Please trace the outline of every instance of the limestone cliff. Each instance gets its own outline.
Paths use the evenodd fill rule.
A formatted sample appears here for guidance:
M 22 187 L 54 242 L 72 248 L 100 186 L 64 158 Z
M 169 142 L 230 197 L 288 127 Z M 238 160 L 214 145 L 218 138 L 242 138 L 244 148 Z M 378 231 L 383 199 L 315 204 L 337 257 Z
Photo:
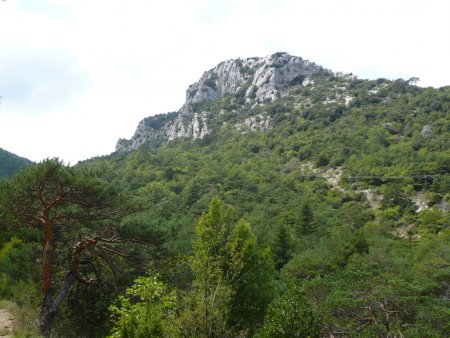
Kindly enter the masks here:
M 194 139 L 201 139 L 211 131 L 208 125 L 207 112 L 194 112 L 191 106 L 205 101 L 218 99 L 228 95 L 238 95 L 243 98 L 245 102 L 271 102 L 286 94 L 286 89 L 292 86 L 308 82 L 308 77 L 317 72 L 325 72 L 333 76 L 332 72 L 302 58 L 284 53 L 277 53 L 266 57 L 241 58 L 229 60 L 222 62 L 212 69 L 205 72 L 199 81 L 189 86 L 187 90 L 185 103 L 178 112 L 148 117 L 140 122 L 134 135 L 130 140 L 119 139 L 116 146 L 116 151 L 121 152 L 134 150 L 145 144 L 152 146 L 159 146 L 178 138 L 184 137 Z M 263 130 L 269 128 L 269 120 L 257 117 L 242 119 L 242 123 L 237 125 L 238 129 L 245 125 L 250 126 L 250 130 Z M 256 124 L 256 120 L 264 122 Z

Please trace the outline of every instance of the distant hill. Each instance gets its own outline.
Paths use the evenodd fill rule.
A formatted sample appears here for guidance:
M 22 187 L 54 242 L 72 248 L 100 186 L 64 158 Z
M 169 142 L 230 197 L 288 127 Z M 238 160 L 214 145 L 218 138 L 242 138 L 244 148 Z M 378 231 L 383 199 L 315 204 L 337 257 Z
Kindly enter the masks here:
M 6 177 L 11 175 L 16 172 L 22 168 L 31 164 L 32 162 L 26 158 L 20 157 L 1 148 L 0 149 L 0 178 Z

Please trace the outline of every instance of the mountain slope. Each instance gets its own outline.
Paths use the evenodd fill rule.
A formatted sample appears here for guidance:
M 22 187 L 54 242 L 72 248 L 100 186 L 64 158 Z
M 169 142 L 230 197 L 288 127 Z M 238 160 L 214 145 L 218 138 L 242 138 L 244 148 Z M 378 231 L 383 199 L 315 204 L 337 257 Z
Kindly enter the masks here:
M 284 324 L 296 327 L 292 320 L 305 320 L 314 313 L 321 333 L 313 336 L 358 337 L 443 337 L 449 332 L 448 317 L 449 281 L 450 199 L 450 88 L 420 88 L 405 80 L 359 80 L 352 76 L 341 76 L 316 66 L 308 74 L 290 75 L 280 83 L 268 76 L 277 95 L 259 97 L 251 88 L 259 68 L 252 74 L 239 70 L 239 60 L 226 62 L 205 73 L 201 80 L 189 89 L 186 103 L 179 111 L 143 119 L 131 141 L 120 141 L 117 153 L 78 164 L 120 189 L 126 190 L 138 199 L 141 211 L 128 217 L 119 228 L 121 236 L 150 241 L 137 241 L 132 250 L 143 254 L 143 259 L 122 261 L 125 269 L 114 269 L 114 281 L 129 283 L 138 274 L 157 275 L 179 295 L 173 317 L 155 321 L 174 330 L 185 328 L 187 322 L 201 319 L 197 312 L 179 316 L 189 310 L 199 311 L 203 308 L 191 294 L 202 285 L 222 285 L 218 283 L 197 283 L 192 263 L 196 261 L 194 244 L 204 234 L 216 231 L 195 231 L 212 200 L 218 197 L 236 217 L 245 219 L 245 231 L 231 242 L 233 231 L 218 230 L 226 238 L 213 243 L 215 249 L 204 253 L 206 258 L 231 246 L 256 247 L 265 254 L 244 263 L 244 271 L 257 271 L 259 264 L 272 267 L 258 280 L 242 277 L 248 287 L 241 289 L 249 306 L 235 307 L 220 303 L 220 325 L 226 325 L 230 336 L 250 337 Z M 118 289 L 112 288 L 75 289 L 65 313 L 60 316 L 57 335 L 66 337 L 105 336 L 111 317 L 106 309 L 111 305 Z M 275 60 L 303 60 L 280 53 L 253 61 L 276 75 L 283 67 L 272 66 Z M 275 307 L 255 306 L 262 282 L 273 287 L 263 290 L 267 300 L 275 299 Z M 154 320 L 139 321 L 143 316 L 132 315 L 124 309 L 124 314 L 133 319 L 132 325 L 145 325 Z M 287 302 L 280 294 L 293 288 L 300 292 Z M 212 265 L 213 276 L 226 265 Z M 0 273 L 8 273 L 8 264 L 0 265 Z M 232 310 L 238 321 L 233 323 L 227 312 Z M 305 310 L 300 319 L 296 308 Z M 18 258 L 13 264 L 24 264 Z M 252 318 L 244 324 L 241 318 Z
M 208 117 L 206 111 L 198 111 L 197 106 L 203 102 L 221 99 L 227 97 L 236 97 L 238 104 L 248 103 L 255 104 L 266 102 L 271 102 L 287 94 L 287 90 L 290 86 L 302 83 L 312 75 L 318 73 L 334 75 L 332 72 L 302 58 L 283 53 L 278 53 L 262 58 L 237 59 L 225 61 L 203 74 L 199 81 L 191 85 L 186 92 L 186 99 L 185 103 L 178 112 L 167 114 L 162 114 L 146 118 L 140 122 L 134 135 L 131 140 L 120 139 L 117 144 L 116 151 L 121 152 L 134 150 L 145 144 L 156 146 L 167 143 L 178 138 L 183 138 L 201 139 L 212 131 L 208 126 Z
M 145 142 L 135 150 L 117 153 L 81 164 L 104 174 L 105 179 L 136 194 L 144 202 L 145 210 L 128 221 L 127 232 L 152 231 L 165 233 L 167 246 L 175 255 L 190 256 L 196 221 L 207 211 L 209 202 L 217 196 L 236 209 L 238 214 L 250 223 L 260 246 L 268 250 L 278 271 L 273 280 L 282 290 L 288 285 L 299 285 L 324 320 L 323 333 L 330 336 L 385 336 L 399 334 L 415 337 L 445 335 L 448 330 L 448 299 L 450 219 L 449 215 L 450 185 L 450 88 L 420 88 L 400 79 L 393 81 L 382 79 L 372 81 L 336 76 L 327 72 L 319 72 L 309 76 L 307 81 L 286 86 L 282 97 L 266 102 L 247 100 L 241 92 L 195 103 L 190 106 L 190 114 L 204 117 L 210 132 L 201 138 L 185 136 L 168 142 L 167 134 L 159 143 Z M 179 112 L 148 119 L 154 124 L 153 129 L 163 135 L 168 118 L 177 119 Z M 180 289 L 189 288 L 189 279 L 179 267 L 170 271 L 168 279 L 180 282 Z
M 0 178 L 9 176 L 16 172 L 22 168 L 32 163 L 30 160 L 20 157 L 1 148 L 0 149 Z
M 141 124 L 151 125 L 137 132 L 132 141 L 131 152 L 121 151 L 95 163 L 102 165 L 107 178 L 119 185 L 124 185 L 140 194 L 146 192 L 153 195 L 152 187 L 160 187 L 163 198 L 152 200 L 155 209 L 163 202 L 182 207 L 183 212 L 174 210 L 169 213 L 169 218 L 160 218 L 160 224 L 179 224 L 179 220 L 170 221 L 170 216 L 179 217 L 181 213 L 195 216 L 204 211 L 211 196 L 218 194 L 253 220 L 262 241 L 269 240 L 273 234 L 270 225 L 276 215 L 293 209 L 304 201 L 304 193 L 296 194 L 300 185 L 319 184 L 324 190 L 339 194 L 353 194 L 378 210 L 400 207 L 392 223 L 403 224 L 402 216 L 423 208 L 418 205 L 448 210 L 450 148 L 449 127 L 450 86 L 438 89 L 417 87 L 403 80 L 359 80 L 351 76 L 338 76 L 315 65 L 313 73 L 300 81 L 278 87 L 284 93 L 275 99 L 261 102 L 255 98 L 246 97 L 237 87 L 222 85 L 216 88 L 234 88 L 235 93 L 188 103 L 178 112 L 146 118 Z M 192 118 L 202 116 L 209 132 L 201 138 L 189 135 L 169 141 L 166 128 L 183 116 L 187 110 Z M 210 70 L 194 87 L 198 89 L 210 78 L 222 79 Z M 189 219 L 184 218 L 179 237 L 184 243 L 183 232 L 192 230 Z M 149 130 L 159 137 L 158 142 L 141 137 Z M 324 207 L 328 204 L 316 196 L 317 202 Z M 269 206 L 264 210 L 259 210 L 258 204 Z M 296 57 L 280 54 L 289 60 Z M 280 196 L 291 196 L 287 201 Z M 327 224 L 333 217 L 322 222 Z M 221 70 L 221 64 L 214 69 Z

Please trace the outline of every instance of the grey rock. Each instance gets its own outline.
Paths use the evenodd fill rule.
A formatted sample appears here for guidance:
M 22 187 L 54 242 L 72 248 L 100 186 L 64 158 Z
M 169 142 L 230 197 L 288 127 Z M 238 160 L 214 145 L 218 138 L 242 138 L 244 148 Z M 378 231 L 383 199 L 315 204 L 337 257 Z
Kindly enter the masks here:
M 240 122 L 235 124 L 236 129 L 244 133 L 247 131 L 257 132 L 257 131 L 261 132 L 267 130 L 271 128 L 270 122 L 270 118 L 271 117 L 266 114 L 257 114 L 259 115 L 249 117 Z
M 140 148 L 142 145 L 147 144 L 151 147 L 155 147 L 163 145 L 175 139 L 184 137 L 194 139 L 201 139 L 210 132 L 207 125 L 206 118 L 206 112 L 199 113 L 195 113 L 190 116 L 177 112 L 175 118 L 168 118 L 160 124 L 158 120 L 163 115 L 152 116 L 145 119 L 140 122 L 133 136 L 130 140 L 123 139 L 119 139 L 116 146 L 115 152 L 128 152 Z
M 178 138 L 185 137 L 195 139 L 201 139 L 209 133 L 209 131 L 206 120 L 206 116 L 207 112 L 203 112 L 201 113 L 195 113 L 192 118 L 192 119 L 186 122 L 186 120 L 183 115 L 179 115 L 173 124 L 167 126 L 166 130 L 167 140 L 170 141 L 174 140 Z
M 179 111 L 166 118 L 161 115 L 146 118 L 140 122 L 131 140 L 119 139 L 116 145 L 116 152 L 124 152 L 134 150 L 145 144 L 154 147 L 162 145 L 178 138 L 184 137 L 194 139 L 201 139 L 211 132 L 207 124 L 207 112 L 197 113 L 192 112 L 192 105 L 207 100 L 212 100 L 220 98 L 226 95 L 233 95 L 243 98 L 245 102 L 262 102 L 273 101 L 286 94 L 286 88 L 293 85 L 306 85 L 310 82 L 309 78 L 313 73 L 323 72 L 333 76 L 334 73 L 302 58 L 284 53 L 277 53 L 266 57 L 241 58 L 229 60 L 222 62 L 212 69 L 205 72 L 199 81 L 189 86 L 186 92 L 186 101 Z M 235 127 L 240 128 L 246 127 L 253 131 L 261 131 L 269 128 L 269 118 L 265 116 L 255 116 L 244 120 Z
M 442 201 L 442 202 L 436 205 L 437 209 L 443 213 L 448 213 L 450 210 L 450 204 L 446 201 Z
M 296 56 L 292 56 L 286 53 L 278 53 L 262 58 L 257 57 L 244 59 L 240 58 L 222 62 L 214 68 L 204 73 L 200 80 L 189 87 L 186 94 L 186 107 L 193 103 L 220 98 L 227 94 L 235 95 L 241 90 L 246 88 L 244 96 L 247 100 L 253 98 L 261 102 L 269 100 L 272 101 L 283 95 L 282 89 L 292 85 L 301 84 L 313 74 L 321 71 L 333 75 L 331 71 L 323 68 L 313 63 Z
M 425 125 L 422 129 L 420 133 L 422 137 L 431 137 L 433 136 L 433 132 L 431 126 L 427 125 Z

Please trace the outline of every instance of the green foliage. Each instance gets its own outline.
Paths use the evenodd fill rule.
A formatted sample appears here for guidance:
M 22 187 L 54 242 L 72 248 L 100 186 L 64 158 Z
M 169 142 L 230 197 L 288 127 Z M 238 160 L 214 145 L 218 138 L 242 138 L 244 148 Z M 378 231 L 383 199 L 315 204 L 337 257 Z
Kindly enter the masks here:
M 112 305 L 109 309 L 112 313 L 114 318 L 114 326 L 110 338 L 120 338 L 131 337 L 135 338 L 158 337 L 173 337 L 174 332 L 170 323 L 174 320 L 176 305 L 177 305 L 175 291 L 169 291 L 165 285 L 156 277 L 146 277 L 142 276 L 137 278 L 134 284 L 126 290 L 125 296 L 120 296 L 116 305 Z
M 14 262 L 14 256 L 17 256 L 18 250 L 22 242 L 18 239 L 13 237 L 10 241 L 3 244 L 3 247 L 0 248 L 0 297 L 4 298 L 5 297 L 9 296 L 10 287 L 11 279 L 17 280 L 21 272 L 18 266 Z
M 412 248 L 407 243 L 387 238 L 382 235 L 373 235 L 368 237 L 371 242 L 370 251 L 364 255 L 353 255 L 343 270 L 310 280 L 304 283 L 309 299 L 314 299 L 322 314 L 329 334 L 344 332 L 350 336 L 372 337 L 399 334 L 418 337 L 422 335 L 434 337 L 442 336 L 448 329 L 448 321 L 436 321 L 435 318 L 443 318 L 448 311 L 448 305 L 443 297 L 446 287 L 442 284 L 442 280 L 449 277 L 448 263 L 443 262 L 448 259 L 449 252 L 445 244 L 448 239 L 448 231 L 441 233 L 441 237 L 432 239 L 433 245 L 428 237 Z
M 27 166 L 31 165 L 32 162 L 27 159 L 20 157 L 5 150 L 0 147 L 0 178 L 7 177 L 15 173 L 21 169 Z
M 159 114 L 149 117 L 145 119 L 144 120 L 145 125 L 156 130 L 160 129 L 161 128 L 168 123 L 174 120 L 177 116 L 177 112 L 170 112 L 172 113 L 163 114 Z
M 288 230 L 285 224 L 281 224 L 278 229 L 277 233 L 275 234 L 275 238 L 272 251 L 274 256 L 275 266 L 276 269 L 279 270 L 289 261 L 292 255 L 292 249 L 291 238 Z
M 22 245 L 20 241 L 12 239 L 10 244 L 5 244 L 5 250 L 10 248 L 11 256 L 21 257 L 26 256 L 25 260 L 33 267 L 27 277 L 33 277 L 40 266 L 42 270 L 41 285 L 43 303 L 41 319 L 41 333 L 49 337 L 57 311 L 71 290 L 78 293 L 79 288 L 71 288 L 78 280 L 87 281 L 98 280 L 100 276 L 112 268 L 114 259 L 106 257 L 112 253 L 120 254 L 118 233 L 113 227 L 114 222 L 135 209 L 131 199 L 125 196 L 85 169 L 68 167 L 56 159 L 49 159 L 27 168 L 3 183 L 3 190 L 0 196 L 0 211 L 5 217 L 6 228 L 27 227 L 38 230 L 41 243 L 41 255 L 34 266 L 29 262 L 35 254 L 33 245 Z M 0 270 L 8 270 L 8 277 L 29 282 L 26 277 L 18 276 L 17 269 L 28 265 L 15 262 L 15 264 L 0 264 Z M 71 317 L 73 309 L 68 306 L 65 318 Z M 24 255 L 26 250 L 33 254 Z M 19 248 L 13 251 L 13 246 Z
M 311 207 L 309 203 L 308 202 L 304 202 L 300 210 L 300 221 L 299 226 L 297 231 L 299 236 L 303 235 L 307 235 L 311 234 L 316 230 L 316 226 L 313 212 Z
M 220 199 L 214 198 L 211 202 L 207 213 L 200 218 L 196 227 L 196 238 L 193 242 L 193 249 L 194 253 L 190 264 L 195 277 L 192 291 L 185 300 L 186 306 L 181 316 L 182 327 L 186 335 L 206 337 L 230 335 L 232 331 L 241 330 L 252 330 L 261 318 L 272 295 L 272 286 L 270 281 L 272 276 L 273 270 L 271 261 L 267 254 L 258 247 L 255 236 L 251 231 L 249 223 L 243 220 L 238 220 L 235 211 L 228 206 L 223 204 Z
M 253 233 L 248 222 L 240 220 L 233 229 L 227 244 L 227 249 L 228 263 L 232 268 L 226 269 L 234 271 L 231 277 L 231 283 L 233 291 L 229 306 L 231 307 L 229 321 L 230 325 L 240 330 L 248 330 L 252 332 L 262 320 L 266 308 L 272 299 L 274 291 L 272 282 L 274 274 L 273 262 L 268 251 L 263 249 L 258 245 L 256 237 Z
M 284 294 L 273 301 L 268 308 L 264 321 L 264 324 L 256 337 L 278 337 L 282 338 L 301 337 L 322 337 L 322 325 L 320 315 L 307 300 L 301 290 L 297 286 L 289 289 Z
M 194 289 L 186 301 L 187 305 L 184 312 L 181 316 L 184 328 L 192 336 L 208 337 L 212 335 L 224 336 L 227 331 L 228 304 L 230 300 L 232 291 L 226 273 L 234 274 L 237 262 L 230 264 L 230 271 L 224 271 L 226 255 L 226 240 L 236 219 L 236 215 L 231 208 L 224 206 L 219 199 L 214 199 L 211 203 L 207 213 L 201 217 L 196 226 L 196 238 L 192 244 L 194 253 L 190 265 L 195 277 L 193 284 Z
M 140 274 L 159 272 L 162 280 L 176 286 L 181 297 L 174 324 L 176 335 L 204 336 L 206 309 L 211 330 L 222 336 L 250 336 L 260 327 L 267 304 L 274 297 L 273 284 L 281 290 L 293 281 L 302 285 L 306 300 L 323 318 L 323 335 L 366 337 L 396 335 L 442 337 L 447 333 L 449 261 L 448 240 L 449 223 L 448 210 L 450 182 L 449 170 L 450 144 L 449 130 L 450 87 L 435 89 L 412 86 L 409 81 L 380 79 L 373 81 L 333 77 L 324 72 L 311 76 L 309 85 L 299 86 L 301 78 L 294 79 L 295 86 L 284 88 L 286 95 L 273 102 L 244 102 L 244 88 L 238 94 L 192 104 L 192 112 L 206 111 L 208 127 L 212 132 L 201 140 L 176 140 L 164 146 L 150 145 L 126 154 L 115 154 L 85 162 L 72 170 L 94 172 L 120 190 L 127 191 L 140 201 L 143 209 L 118 227 L 124 236 L 144 239 L 146 243 L 127 251 L 132 257 L 143 255 L 134 266 L 118 260 L 115 277 L 106 277 L 107 285 L 95 294 L 75 289 L 68 305 L 72 305 L 74 310 L 65 309 L 59 321 L 66 329 L 63 336 L 103 336 L 109 325 L 104 310 L 120 290 Z M 20 297 L 14 286 L 23 282 L 18 270 L 37 271 L 33 263 L 40 258 L 34 246 L 42 241 L 38 234 L 13 227 L 12 219 L 5 213 L 0 215 L 1 246 L 15 237 L 21 240 L 1 266 L 3 291 L 12 297 Z M 262 132 L 238 131 L 235 124 L 260 115 L 269 118 L 269 128 Z M 146 120 L 158 129 L 176 115 L 168 115 Z M 417 204 L 421 198 L 430 208 L 418 212 Z M 96 224 L 82 222 L 81 229 L 87 230 Z M 373 310 L 373 320 L 361 320 L 370 316 L 369 307 Z M 70 227 L 68 234 L 78 234 L 75 227 Z M 57 257 L 64 257 L 68 251 L 60 250 Z M 386 320 L 384 315 L 399 308 Z M 280 273 L 273 274 L 273 264 Z M 72 327 L 82 327 L 78 333 Z M 0 195 L 7 191 L 1 186 Z

